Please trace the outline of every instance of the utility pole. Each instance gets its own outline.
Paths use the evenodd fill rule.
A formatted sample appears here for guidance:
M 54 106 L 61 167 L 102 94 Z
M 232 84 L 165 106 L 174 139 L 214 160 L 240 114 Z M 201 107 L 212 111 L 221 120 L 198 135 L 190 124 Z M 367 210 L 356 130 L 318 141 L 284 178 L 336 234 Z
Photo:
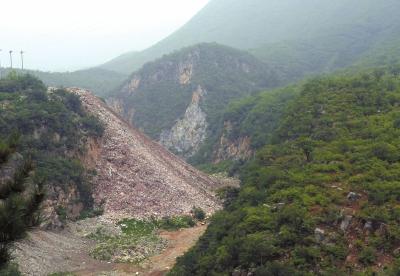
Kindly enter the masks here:
M 12 55 L 13 51 L 11 50 L 9 51 L 10 59 L 10 67 L 12 70 L 13 66 L 12 59 Z
M 24 70 L 24 60 L 23 56 L 24 52 L 22 50 L 20 51 L 21 57 L 21 69 Z

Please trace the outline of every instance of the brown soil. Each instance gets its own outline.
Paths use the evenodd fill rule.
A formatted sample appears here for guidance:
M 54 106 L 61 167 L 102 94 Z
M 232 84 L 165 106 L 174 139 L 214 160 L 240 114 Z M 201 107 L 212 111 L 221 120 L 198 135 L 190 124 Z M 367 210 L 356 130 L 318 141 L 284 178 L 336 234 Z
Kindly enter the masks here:
M 170 232 L 163 231 L 158 234 L 169 243 L 166 248 L 159 254 L 152 257 L 140 265 L 134 264 L 120 264 L 95 260 L 89 254 L 90 249 L 96 246 L 94 242 L 84 237 L 88 233 L 92 232 L 97 226 L 101 225 L 107 228 L 110 233 L 116 231 L 114 225 L 102 217 L 95 219 L 89 219 L 86 221 L 69 224 L 68 228 L 61 232 L 55 232 L 36 230 L 29 233 L 29 238 L 17 243 L 15 254 L 16 260 L 23 275 L 36 276 L 46 276 L 52 273 L 61 272 L 71 272 L 75 275 L 84 276 L 95 276 L 99 275 L 110 276 L 141 275 L 153 275 L 151 276 L 163 275 L 175 264 L 176 258 L 184 254 L 189 248 L 193 246 L 206 229 L 207 225 L 202 225 L 187 229 Z
M 124 217 L 147 218 L 151 217 L 178 216 L 185 214 L 189 214 L 194 206 L 202 208 L 209 216 L 221 207 L 221 203 L 215 196 L 213 190 L 218 183 L 207 175 L 184 162 L 183 160 L 169 152 L 159 144 L 152 141 L 142 133 L 131 126 L 118 115 L 113 112 L 107 105 L 88 91 L 76 88 L 72 88 L 68 90 L 80 96 L 84 108 L 97 117 L 102 123 L 105 129 L 104 134 L 99 141 L 88 141 L 89 151 L 84 160 L 86 165 L 96 169 L 96 174 L 93 178 L 93 194 L 96 204 L 104 203 L 105 214 L 113 218 Z
M 168 246 L 161 254 L 151 257 L 148 261 L 140 266 L 129 264 L 114 264 L 110 266 L 101 266 L 97 267 L 89 266 L 83 270 L 75 271 L 74 273 L 79 276 L 111 275 L 135 275 L 158 276 L 165 275 L 174 265 L 176 261 L 176 258 L 182 255 L 197 242 L 199 238 L 205 231 L 207 226 L 196 226 L 195 228 L 183 229 L 172 232 L 161 232 L 160 236 L 168 241 Z

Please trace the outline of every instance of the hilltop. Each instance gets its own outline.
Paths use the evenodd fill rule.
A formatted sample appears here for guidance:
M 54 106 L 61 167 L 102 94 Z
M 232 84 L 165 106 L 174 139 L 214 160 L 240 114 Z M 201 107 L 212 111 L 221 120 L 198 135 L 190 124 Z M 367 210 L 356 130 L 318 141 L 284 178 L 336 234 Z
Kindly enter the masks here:
M 361 58 L 379 55 L 379 45 L 383 42 L 390 47 L 396 45 L 392 38 L 399 35 L 400 22 L 397 13 L 400 8 L 400 3 L 395 0 L 374 1 L 342 0 L 335 1 L 295 0 L 268 1 L 260 0 L 245 1 L 241 0 L 212 0 L 195 16 L 187 23 L 178 30 L 152 47 L 140 52 L 127 53 L 101 66 L 106 69 L 126 73 L 130 73 L 138 69 L 145 63 L 185 47 L 204 42 L 215 42 L 236 48 L 250 51 L 267 62 L 285 69 L 292 78 L 299 78 L 305 74 L 318 72 L 322 70 L 327 71 L 350 65 Z

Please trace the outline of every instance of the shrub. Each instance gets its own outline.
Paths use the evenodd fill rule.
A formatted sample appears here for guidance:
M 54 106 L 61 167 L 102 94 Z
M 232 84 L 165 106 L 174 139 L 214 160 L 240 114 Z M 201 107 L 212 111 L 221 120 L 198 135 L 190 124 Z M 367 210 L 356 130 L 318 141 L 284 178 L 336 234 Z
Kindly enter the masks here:
M 371 265 L 375 263 L 376 259 L 376 251 L 374 248 L 370 247 L 364 247 L 359 254 L 359 260 L 362 264 L 367 265 Z
M 155 222 L 157 226 L 161 229 L 162 229 L 170 231 L 177 230 L 183 228 L 189 228 L 195 226 L 195 222 L 191 216 L 182 216 L 180 217 L 165 217 Z
M 200 221 L 204 220 L 206 216 L 205 212 L 200 208 L 198 207 L 193 207 L 192 211 L 191 211 L 195 219 L 199 220 Z

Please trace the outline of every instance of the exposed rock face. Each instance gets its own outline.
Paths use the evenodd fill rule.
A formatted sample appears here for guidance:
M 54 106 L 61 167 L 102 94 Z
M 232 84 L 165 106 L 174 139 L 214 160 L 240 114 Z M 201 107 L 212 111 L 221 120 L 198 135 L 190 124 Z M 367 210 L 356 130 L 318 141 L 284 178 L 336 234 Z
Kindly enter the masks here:
M 191 63 L 180 63 L 178 67 L 179 69 L 179 82 L 181 85 L 185 85 L 190 83 L 192 77 L 193 71 L 193 64 Z
M 178 120 L 171 130 L 166 130 L 161 133 L 160 138 L 160 143 L 182 156 L 185 157 L 189 157 L 196 153 L 202 143 L 206 139 L 208 123 L 207 124 L 206 115 L 202 110 L 199 103 L 201 102 L 206 93 L 199 85 L 197 89 L 193 94 L 191 103 L 187 109 L 182 119 Z
M 275 87 L 279 82 L 279 76 L 266 65 L 247 53 L 216 44 L 209 44 L 205 43 L 186 48 L 146 64 L 129 78 L 120 89 L 107 99 L 107 103 L 119 114 L 133 126 L 141 130 L 154 140 L 159 141 L 168 148 L 182 157 L 191 157 L 198 152 L 205 139 L 211 137 L 210 133 L 216 129 L 216 125 L 219 121 L 218 117 L 231 101 L 251 94 L 269 87 Z M 247 141 L 238 141 L 241 143 L 239 151 L 245 151 Z M 234 146 L 227 146 L 234 156 Z
M 320 242 L 324 241 L 325 237 L 325 231 L 323 229 L 317 228 L 316 228 L 314 232 L 316 242 L 318 243 L 322 243 Z
M 42 221 L 41 228 L 49 230 L 59 230 L 64 227 L 66 218 L 74 220 L 78 218 L 84 208 L 84 205 L 80 199 L 80 195 L 77 189 L 74 185 L 68 185 L 68 187 L 63 189 L 64 188 L 49 185 L 47 188 L 47 197 L 41 205 L 41 209 Z M 57 211 L 60 207 L 65 213 L 65 217 L 60 216 Z
M 215 183 L 206 175 L 198 171 L 166 150 L 160 145 L 152 141 L 131 126 L 117 115 L 104 103 L 89 92 L 85 90 L 74 88 L 69 90 L 80 96 L 83 104 L 87 111 L 98 117 L 105 127 L 104 135 L 98 145 L 94 144 L 92 146 L 99 149 L 92 150 L 97 158 L 87 158 L 93 161 L 97 174 L 93 179 L 94 187 L 94 198 L 97 203 L 104 202 L 105 214 L 115 217 L 122 217 L 127 216 L 140 218 L 154 216 L 159 217 L 189 214 L 193 206 L 200 207 L 210 214 L 220 207 L 220 204 L 211 191 Z
M 224 124 L 224 130 L 219 142 L 216 148 L 215 154 L 213 160 L 213 162 L 217 163 L 226 160 L 246 160 L 252 157 L 255 151 L 251 148 L 251 142 L 250 137 L 244 136 L 246 137 L 240 137 L 236 139 L 230 139 L 229 136 L 232 130 L 232 123 L 227 120 Z

